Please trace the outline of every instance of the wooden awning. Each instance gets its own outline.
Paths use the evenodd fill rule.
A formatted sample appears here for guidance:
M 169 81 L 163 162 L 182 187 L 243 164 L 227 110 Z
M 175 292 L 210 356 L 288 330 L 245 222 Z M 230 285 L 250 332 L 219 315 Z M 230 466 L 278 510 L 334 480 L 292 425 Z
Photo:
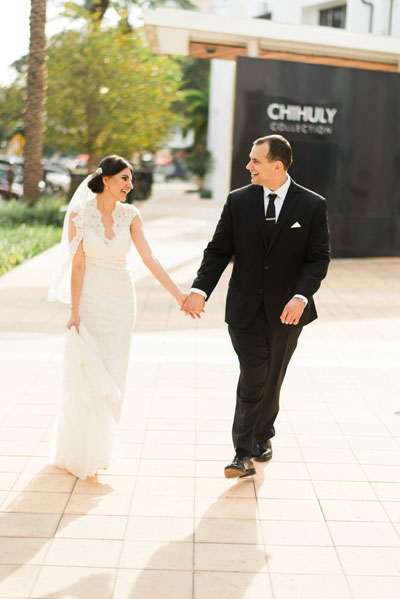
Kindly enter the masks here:
M 325 27 L 314 27 L 302 25 L 288 25 L 260 19 L 244 19 L 186 10 L 159 9 L 154 11 L 145 11 L 144 18 L 146 32 L 153 51 L 158 53 L 183 55 L 206 59 L 236 60 L 237 56 L 247 56 L 275 60 L 282 60 L 396 72 L 400 72 L 400 39 L 392 37 L 350 33 L 344 30 Z

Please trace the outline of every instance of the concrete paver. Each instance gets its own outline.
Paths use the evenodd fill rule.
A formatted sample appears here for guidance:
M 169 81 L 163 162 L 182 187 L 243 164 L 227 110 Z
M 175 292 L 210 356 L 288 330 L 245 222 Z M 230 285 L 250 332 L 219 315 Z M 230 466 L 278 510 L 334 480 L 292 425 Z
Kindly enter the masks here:
M 388 599 L 400 596 L 400 415 L 400 294 L 399 259 L 335 260 L 317 298 L 320 319 L 304 330 L 284 385 L 272 462 L 257 465 L 257 476 L 236 482 L 223 479 L 223 467 L 233 456 L 230 433 L 238 368 L 223 319 L 228 269 L 208 303 L 206 315 L 198 323 L 184 317 L 132 251 L 130 259 L 136 282 L 138 308 L 121 429 L 124 459 L 97 477 L 84 482 L 48 464 L 48 443 L 60 392 L 62 351 L 67 307 L 46 303 L 47 283 L 58 251 L 54 248 L 0 277 L 0 598 L 148 599 L 306 599 L 367 599 L 381 595 Z M 222 207 L 185 192 L 183 184 L 157 185 L 152 199 L 139 205 L 153 250 L 184 289 L 189 286 Z

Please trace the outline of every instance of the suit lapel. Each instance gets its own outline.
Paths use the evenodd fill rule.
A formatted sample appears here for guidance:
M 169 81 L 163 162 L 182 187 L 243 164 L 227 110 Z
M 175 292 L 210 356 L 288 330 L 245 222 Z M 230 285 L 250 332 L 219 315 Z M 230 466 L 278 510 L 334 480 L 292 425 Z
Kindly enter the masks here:
M 272 235 L 268 245 L 268 254 L 276 241 L 286 222 L 292 211 L 297 203 L 298 199 L 297 194 L 297 185 L 292 181 L 286 196 Z

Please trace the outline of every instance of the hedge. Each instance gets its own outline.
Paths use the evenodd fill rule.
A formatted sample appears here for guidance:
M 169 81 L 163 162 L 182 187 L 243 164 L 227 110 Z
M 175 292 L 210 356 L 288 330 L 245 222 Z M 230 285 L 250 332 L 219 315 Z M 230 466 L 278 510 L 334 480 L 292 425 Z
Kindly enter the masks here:
M 34 206 L 29 206 L 20 200 L 1 201 L 0 206 L 0 275 L 28 259 L 47 249 L 60 241 L 63 221 L 65 215 L 62 198 L 44 197 Z
M 26 225 L 24 224 L 6 228 L 0 225 L 0 276 L 19 264 L 54 245 L 60 241 L 62 229 L 59 227 L 44 225 Z

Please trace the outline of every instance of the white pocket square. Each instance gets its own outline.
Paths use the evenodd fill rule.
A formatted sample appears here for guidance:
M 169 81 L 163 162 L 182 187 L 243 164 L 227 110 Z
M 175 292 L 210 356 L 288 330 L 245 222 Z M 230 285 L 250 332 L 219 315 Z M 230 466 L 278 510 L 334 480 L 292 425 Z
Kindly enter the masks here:
M 297 222 L 293 224 L 290 228 L 299 228 L 302 226 Z

